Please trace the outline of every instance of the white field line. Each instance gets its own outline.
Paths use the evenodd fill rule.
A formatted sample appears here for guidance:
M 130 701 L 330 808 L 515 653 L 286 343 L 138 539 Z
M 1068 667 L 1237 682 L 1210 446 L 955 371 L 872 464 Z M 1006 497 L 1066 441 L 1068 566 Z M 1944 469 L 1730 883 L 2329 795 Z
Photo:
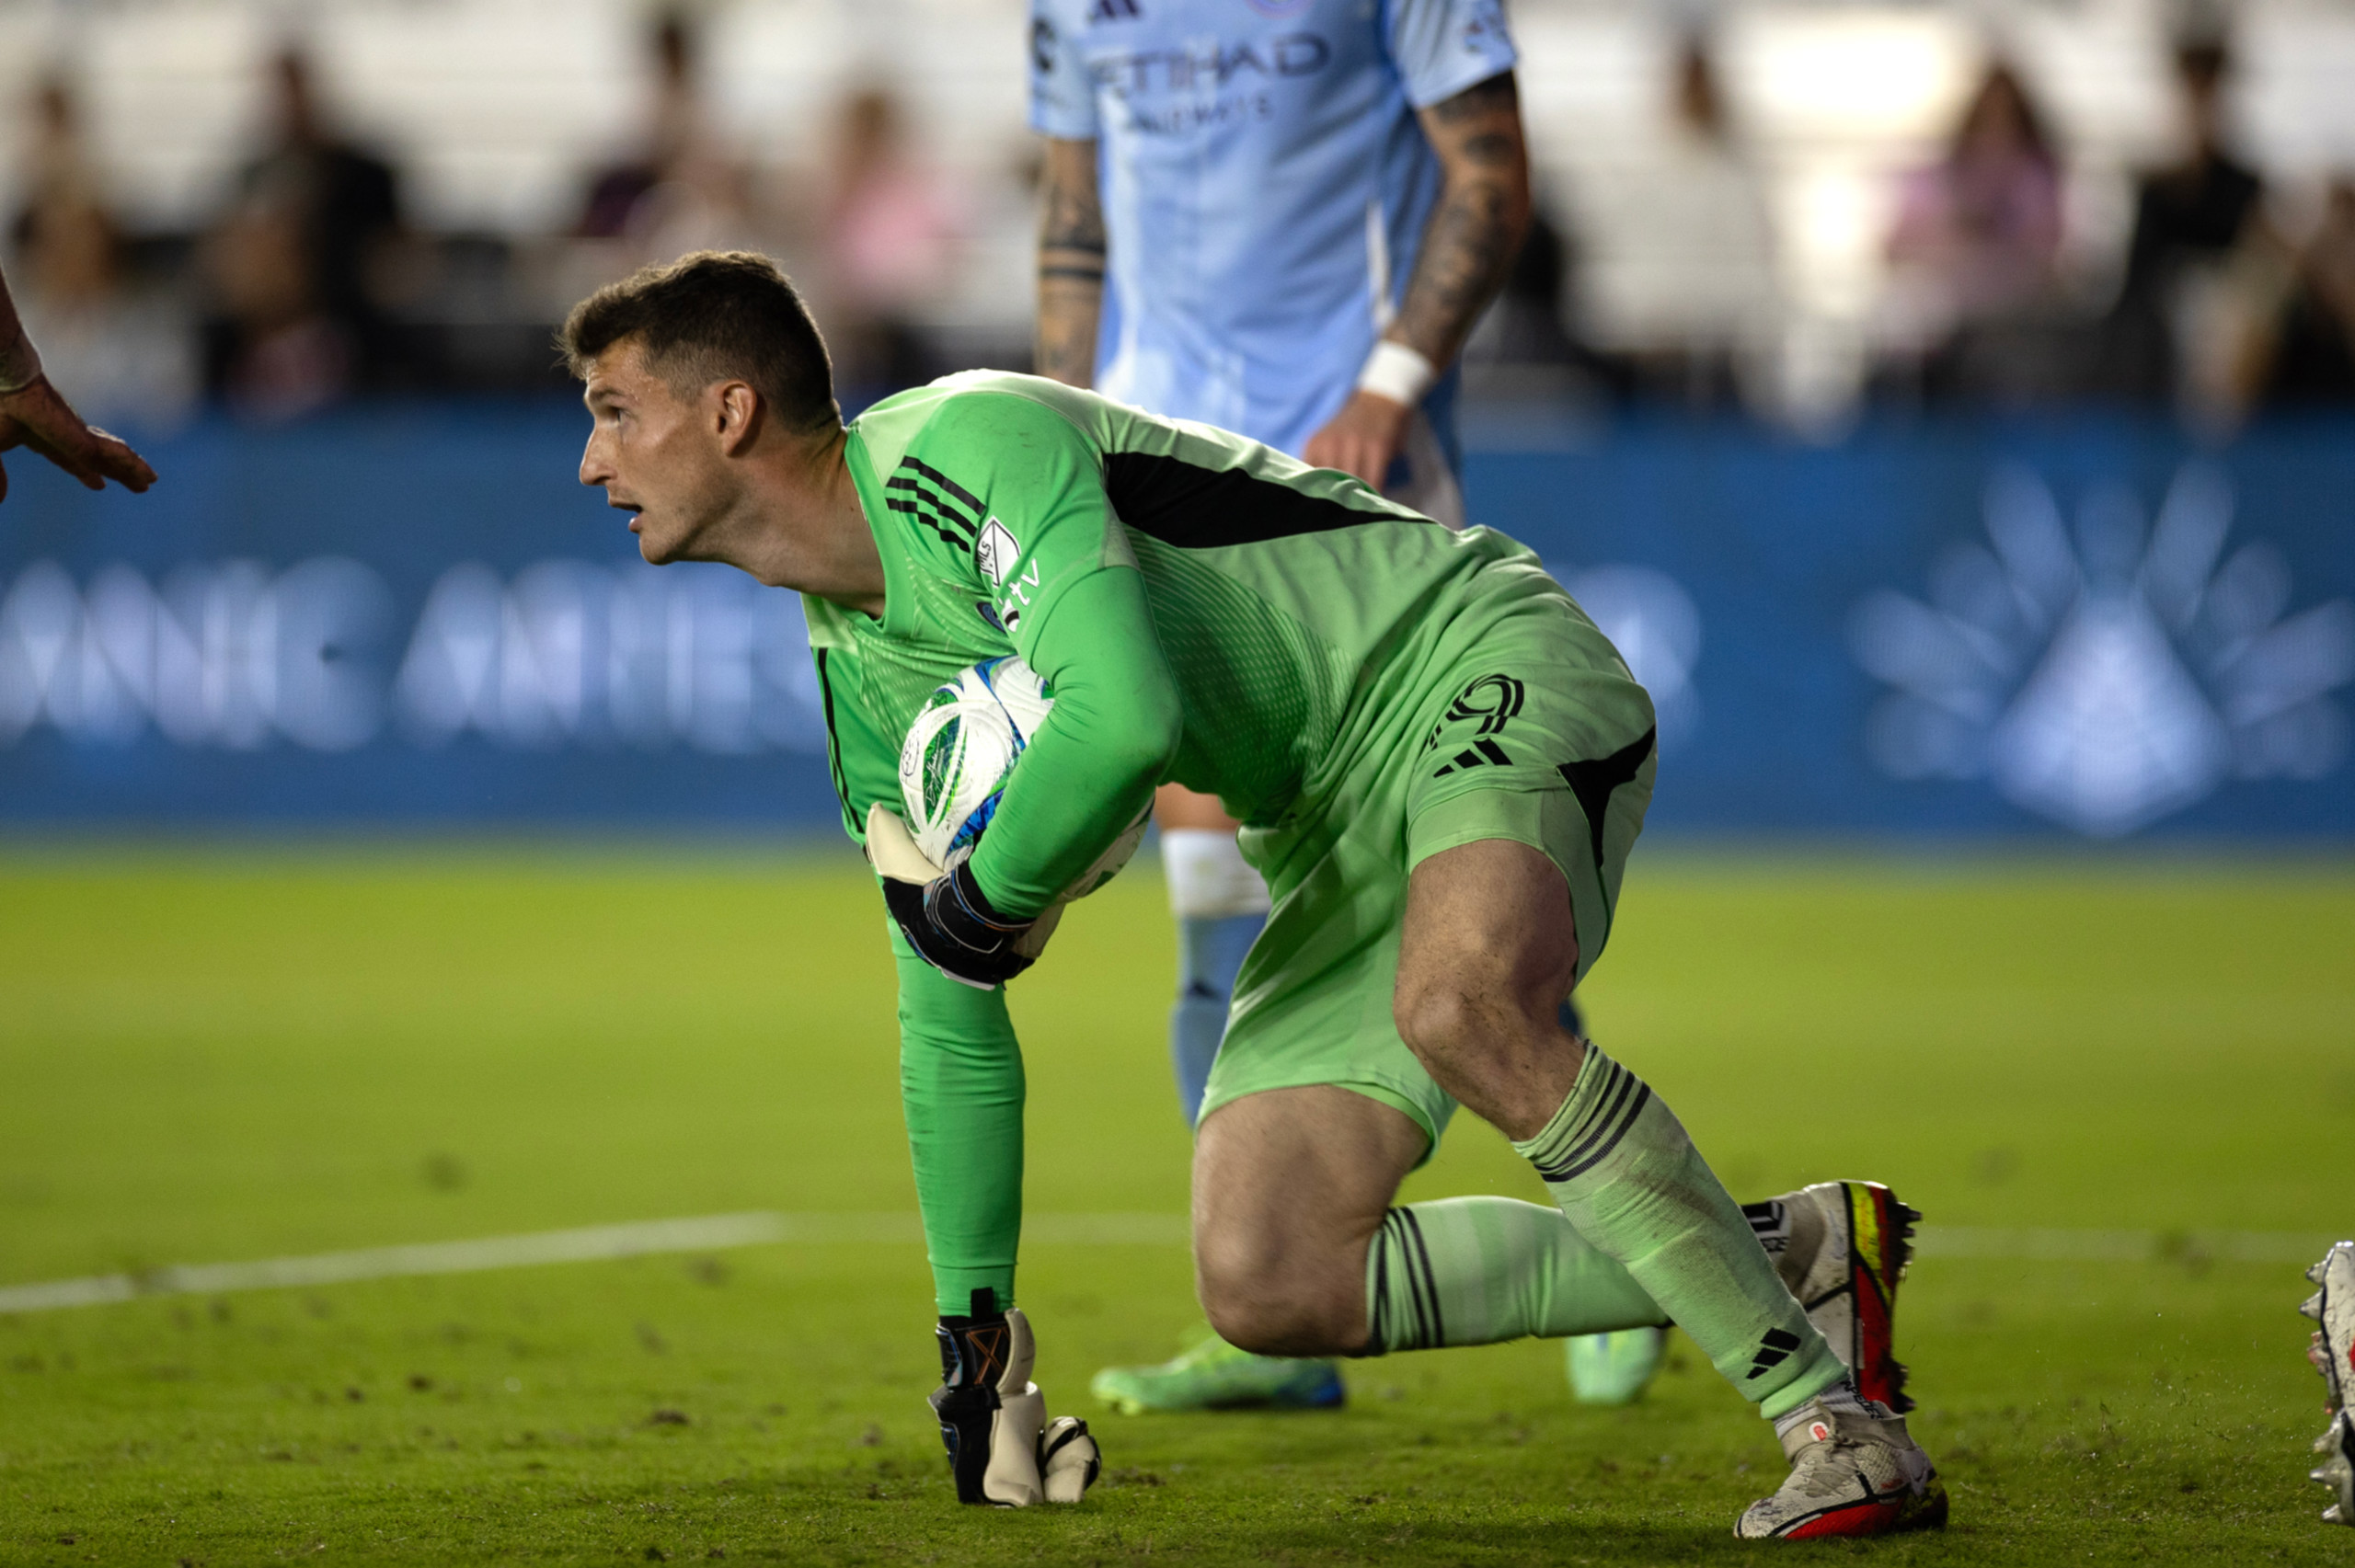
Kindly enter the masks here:
M 921 1223 L 913 1212 L 787 1213 L 755 1211 L 232 1263 L 170 1266 L 135 1275 L 117 1274 L 0 1288 L 0 1315 L 122 1301 L 148 1295 L 206 1294 L 501 1269 L 525 1265 L 606 1260 L 643 1255 L 709 1251 L 775 1242 L 923 1243 Z M 1185 1216 L 1155 1213 L 1036 1214 L 1026 1219 L 1026 1238 L 1040 1243 L 1184 1243 L 1189 1232 Z
M 2244 1263 L 2311 1265 L 2320 1258 L 2337 1238 L 2324 1233 L 2229 1230 L 2160 1231 L 2123 1229 L 2016 1229 L 1924 1226 L 1915 1238 L 1917 1254 L 1924 1257 L 2076 1262 L 2223 1261 Z
M 206 1294 L 451 1274 L 788 1242 L 922 1244 L 918 1216 L 903 1212 L 747 1212 L 221 1264 L 168 1266 L 142 1274 L 120 1274 L 0 1287 L 0 1315 L 125 1301 L 151 1295 Z M 1919 1256 L 2028 1261 L 2133 1262 L 2211 1260 L 2304 1265 L 2321 1256 L 2333 1239 L 2319 1233 L 2232 1231 L 2163 1232 L 2135 1230 L 1991 1229 L 1930 1226 L 1914 1239 Z M 1024 1239 L 1041 1245 L 1185 1244 L 1189 1226 L 1183 1214 L 1137 1213 L 1034 1213 L 1024 1219 Z

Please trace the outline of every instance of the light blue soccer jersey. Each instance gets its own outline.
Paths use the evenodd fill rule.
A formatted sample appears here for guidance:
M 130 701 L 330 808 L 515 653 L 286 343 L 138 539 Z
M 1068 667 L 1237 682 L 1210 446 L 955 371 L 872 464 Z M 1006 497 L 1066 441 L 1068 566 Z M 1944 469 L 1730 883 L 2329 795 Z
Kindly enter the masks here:
M 1511 68 L 1516 59 L 1499 0 L 1032 0 L 1032 128 L 1050 137 L 1096 141 L 1110 254 L 1097 370 L 1097 390 L 1156 413 L 1216 424 L 1295 454 L 1349 397 L 1357 372 L 1401 300 L 1442 174 L 1414 113 Z M 1433 392 L 1433 425 L 1447 433 L 1453 376 Z

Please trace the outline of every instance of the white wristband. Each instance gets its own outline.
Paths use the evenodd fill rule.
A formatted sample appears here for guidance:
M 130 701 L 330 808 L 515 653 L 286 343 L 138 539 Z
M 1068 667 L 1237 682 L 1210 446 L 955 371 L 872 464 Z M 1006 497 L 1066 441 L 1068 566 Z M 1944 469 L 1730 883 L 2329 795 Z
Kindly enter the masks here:
M 29 337 L 19 329 L 11 341 L 0 342 L 0 395 L 16 393 L 38 381 L 42 373 L 41 362 Z
M 1438 377 L 1438 371 L 1427 358 L 1408 345 L 1384 338 L 1378 341 L 1357 378 L 1356 388 L 1390 399 L 1410 408 L 1418 405 Z

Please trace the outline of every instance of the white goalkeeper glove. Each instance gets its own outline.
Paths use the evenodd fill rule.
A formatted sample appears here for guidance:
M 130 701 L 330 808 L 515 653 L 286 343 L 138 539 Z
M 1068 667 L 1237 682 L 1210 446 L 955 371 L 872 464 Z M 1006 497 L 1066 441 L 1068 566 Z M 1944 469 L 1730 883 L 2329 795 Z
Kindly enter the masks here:
M 975 1291 L 973 1317 L 943 1317 L 937 1330 L 943 1366 L 943 1384 L 928 1399 L 941 1427 L 960 1503 L 1022 1508 L 1040 1502 L 1076 1504 L 1101 1471 L 1100 1453 L 1085 1422 L 1069 1416 L 1048 1421 L 1043 1395 L 1029 1379 L 1036 1349 L 1026 1316 L 1017 1308 L 995 1315 L 988 1291 Z

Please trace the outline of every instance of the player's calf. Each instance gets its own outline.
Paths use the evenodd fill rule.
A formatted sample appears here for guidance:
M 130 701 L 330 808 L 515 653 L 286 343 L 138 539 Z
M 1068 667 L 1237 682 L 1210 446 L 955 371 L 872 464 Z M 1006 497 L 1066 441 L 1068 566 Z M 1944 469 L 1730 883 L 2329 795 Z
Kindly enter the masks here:
M 961 1503 L 1011 1507 L 1078 1501 L 1100 1472 L 1100 1454 L 1086 1423 L 1070 1416 L 1049 1421 L 1043 1396 L 1029 1378 L 1036 1349 L 1026 1316 L 1017 1308 L 997 1313 L 988 1292 L 976 1290 L 973 1316 L 943 1318 L 937 1331 L 943 1367 L 943 1385 L 930 1396 Z
M 1558 974 L 1555 999 L 1568 993 L 1580 943 L 1564 874 L 1548 856 L 1505 838 L 1463 843 L 1426 858 L 1411 874 L 1396 1000 L 1401 1032 L 1443 1088 L 1508 1133 L 1580 1238 L 1620 1265 L 1662 1315 L 1677 1323 L 1727 1380 L 1774 1419 L 1795 1467 L 1791 1482 L 1747 1513 L 1737 1530 L 1745 1537 L 1832 1533 L 1874 1534 L 1944 1519 L 1944 1493 L 1932 1494 L 1930 1464 L 1887 1407 L 1858 1401 L 1842 1361 L 1761 1249 L 1752 1221 L 1733 1202 L 1664 1101 L 1633 1071 L 1558 1028 L 1537 984 Z M 1494 1002 L 1484 1006 L 1465 980 L 1481 979 Z

